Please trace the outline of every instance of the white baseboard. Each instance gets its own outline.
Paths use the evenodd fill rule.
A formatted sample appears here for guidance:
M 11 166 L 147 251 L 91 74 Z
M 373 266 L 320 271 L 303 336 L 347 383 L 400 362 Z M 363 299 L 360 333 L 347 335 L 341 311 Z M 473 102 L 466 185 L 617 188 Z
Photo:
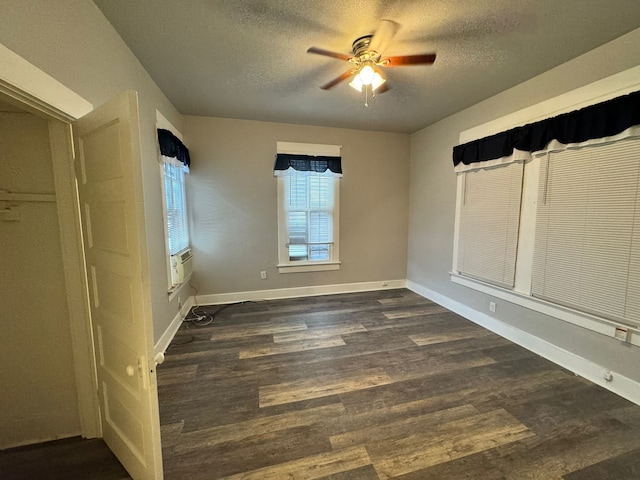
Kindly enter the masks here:
M 219 294 L 200 295 L 195 298 L 198 305 L 238 303 L 236 302 L 268 300 L 314 296 L 369 291 L 404 288 L 407 282 L 403 279 L 401 280 L 379 281 L 328 285 L 252 291 L 239 292 Z
M 190 310 L 195 304 L 194 297 L 192 296 L 187 299 L 178 313 L 174 318 L 163 334 L 161 336 L 155 346 L 154 350 L 154 354 L 165 353 L 181 325 L 183 320 Z
M 588 380 L 613 392 L 630 401 L 640 405 L 640 383 L 612 370 L 612 381 L 606 381 L 603 377 L 603 373 L 609 369 L 548 342 L 469 307 L 457 301 L 438 293 L 412 281 L 406 280 L 406 287 L 418 294 L 513 342 L 559 365 Z

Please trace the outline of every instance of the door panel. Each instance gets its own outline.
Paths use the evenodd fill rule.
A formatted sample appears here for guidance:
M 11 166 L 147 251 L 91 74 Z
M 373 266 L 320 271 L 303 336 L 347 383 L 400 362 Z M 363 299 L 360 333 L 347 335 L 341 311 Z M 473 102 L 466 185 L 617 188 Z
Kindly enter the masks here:
M 152 321 L 150 317 L 148 283 L 143 260 L 146 256 L 144 233 L 144 214 L 142 201 L 137 101 L 136 92 L 126 92 L 81 119 L 74 125 L 78 174 L 78 185 L 89 287 L 90 307 L 97 360 L 98 392 L 102 416 L 103 438 L 135 480 L 162 479 L 162 468 L 155 369 L 150 365 L 153 349 Z

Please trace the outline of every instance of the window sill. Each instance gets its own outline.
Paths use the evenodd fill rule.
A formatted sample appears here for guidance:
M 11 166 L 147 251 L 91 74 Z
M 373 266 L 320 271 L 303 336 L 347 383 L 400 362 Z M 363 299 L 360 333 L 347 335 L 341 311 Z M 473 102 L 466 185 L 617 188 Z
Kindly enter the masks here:
M 277 265 L 279 273 L 296 273 L 309 272 L 322 271 L 339 270 L 341 263 L 339 262 L 322 262 L 304 263 L 300 263 L 292 264 L 281 264 Z
M 192 274 L 190 274 L 182 283 L 170 287 L 167 292 L 168 298 L 168 300 L 170 303 L 180 290 L 186 285 L 187 285 L 191 278 Z
M 635 326 L 609 320 L 565 307 L 521 293 L 499 287 L 461 275 L 456 272 L 450 272 L 450 278 L 452 282 L 481 292 L 520 306 L 596 332 L 611 337 L 615 337 L 616 327 L 621 327 L 627 329 L 629 333 L 626 342 L 636 346 L 640 346 L 640 328 Z

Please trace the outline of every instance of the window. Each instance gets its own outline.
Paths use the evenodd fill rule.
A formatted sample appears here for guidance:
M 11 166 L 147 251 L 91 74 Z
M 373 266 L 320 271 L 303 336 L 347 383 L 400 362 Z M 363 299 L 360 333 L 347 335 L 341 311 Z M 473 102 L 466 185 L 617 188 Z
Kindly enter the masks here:
M 163 204 L 165 235 L 167 255 L 166 262 L 168 285 L 168 290 L 170 298 L 177 290 L 190 276 L 192 272 L 192 258 L 190 250 L 185 185 L 185 174 L 189 172 L 190 158 L 188 150 L 179 138 L 174 134 L 175 130 L 164 116 L 156 111 L 158 143 L 161 163 L 160 170 L 162 178 Z
M 341 166 L 330 165 L 332 158 L 339 158 L 339 147 L 327 145 L 295 144 L 279 142 L 278 147 L 279 156 L 274 173 L 278 182 L 278 188 L 279 272 L 284 273 L 339 269 L 339 174 L 330 169 L 341 171 Z
M 333 244 L 333 201 L 334 179 L 317 175 L 292 174 L 284 178 L 284 205 L 286 225 L 288 240 L 288 258 L 289 262 L 306 261 L 331 261 Z
M 640 198 L 639 194 L 640 176 L 640 139 L 631 139 L 608 144 L 549 153 L 542 161 L 539 187 L 533 272 L 533 296 L 608 318 L 640 324 Z
M 167 238 L 169 255 L 175 255 L 188 248 L 189 244 L 187 217 L 185 194 L 185 169 L 183 165 L 176 165 L 175 162 L 165 161 L 163 164 L 165 203 L 166 211 Z
M 510 288 L 514 286 L 523 171 L 523 164 L 518 162 L 465 172 L 462 203 L 460 211 L 459 234 L 457 268 L 462 274 L 483 280 L 493 284 Z
M 454 162 L 458 176 L 456 226 L 452 280 L 459 284 L 595 331 L 639 345 L 640 317 L 640 119 L 640 91 L 462 144 L 454 149 Z M 519 204 L 519 220 L 515 229 L 504 223 L 512 204 Z M 506 171 L 519 162 L 524 162 L 520 179 L 507 180 Z M 513 251 L 514 242 L 511 238 L 515 231 L 515 265 L 510 254 L 498 255 L 503 249 L 486 245 L 505 245 L 508 253 Z M 509 193 L 521 181 L 519 200 Z M 509 274 L 500 281 L 500 267 Z M 502 179 L 497 175 L 501 169 L 504 174 Z

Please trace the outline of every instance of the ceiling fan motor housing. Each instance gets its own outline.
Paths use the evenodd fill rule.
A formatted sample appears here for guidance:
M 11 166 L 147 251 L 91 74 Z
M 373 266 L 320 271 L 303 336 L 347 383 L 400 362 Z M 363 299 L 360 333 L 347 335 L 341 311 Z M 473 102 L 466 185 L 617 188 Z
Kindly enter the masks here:
M 358 58 L 368 53 L 373 53 L 369 50 L 369 46 L 371 42 L 373 35 L 366 35 L 361 37 L 360 37 L 355 40 L 352 45 L 352 49 L 354 56 Z

